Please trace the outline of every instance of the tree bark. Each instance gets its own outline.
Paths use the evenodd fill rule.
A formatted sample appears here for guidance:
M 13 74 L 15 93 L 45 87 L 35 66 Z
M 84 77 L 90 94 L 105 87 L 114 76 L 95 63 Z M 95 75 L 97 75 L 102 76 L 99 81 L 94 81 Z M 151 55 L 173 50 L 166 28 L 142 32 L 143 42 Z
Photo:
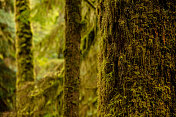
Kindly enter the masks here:
M 33 62 L 32 39 L 32 34 L 30 20 L 30 9 L 29 0 L 16 0 L 15 3 L 15 13 L 16 31 L 16 54 L 17 72 L 17 76 L 16 87 L 17 91 L 16 96 L 16 108 L 18 112 L 18 116 L 22 116 L 26 114 L 26 112 L 23 113 L 21 109 L 23 105 L 23 101 L 24 100 L 20 99 L 19 89 L 23 86 L 21 85 L 25 85 L 26 82 L 34 81 L 34 67 Z
M 175 21 L 175 4 L 171 1 L 167 1 L 167 5 L 160 2 L 162 1 L 136 0 L 138 1 L 130 0 L 98 0 L 97 15 L 98 13 L 98 21 L 100 33 L 100 47 L 99 58 L 98 89 L 98 117 L 137 116 L 174 116 L 175 110 L 175 91 L 175 72 L 176 68 L 174 59 L 175 53 L 174 49 L 175 47 L 175 27 L 174 29 Z
M 81 20 L 81 0 L 66 0 L 65 7 L 65 27 L 66 25 L 65 32 L 65 36 L 66 40 L 65 45 L 65 50 L 64 54 L 65 58 L 65 68 L 64 87 L 64 117 L 79 117 L 79 91 L 80 81 L 79 77 L 80 73 L 80 51 L 81 33 L 81 24 L 80 26 Z

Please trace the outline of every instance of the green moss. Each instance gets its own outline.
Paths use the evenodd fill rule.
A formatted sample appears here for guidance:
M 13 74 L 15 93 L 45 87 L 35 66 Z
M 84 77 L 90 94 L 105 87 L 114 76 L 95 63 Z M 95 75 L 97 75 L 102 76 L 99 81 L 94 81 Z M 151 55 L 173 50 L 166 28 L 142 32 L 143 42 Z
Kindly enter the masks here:
M 80 73 L 80 52 L 81 34 L 81 0 L 66 0 L 65 9 L 65 23 L 66 27 L 65 32 L 65 36 L 66 40 L 65 45 L 65 54 L 64 52 L 65 60 L 65 67 L 64 86 L 64 110 L 63 108 L 64 117 L 70 117 L 70 116 L 74 117 L 78 117 L 79 115 L 79 91 L 80 81 L 79 77 Z
M 171 33 L 172 36 L 175 33 L 169 29 L 174 26 L 171 26 L 171 22 L 165 22 L 168 21 L 173 21 L 171 17 L 173 14 L 171 9 L 167 11 L 162 10 L 161 11 L 162 7 L 159 2 L 149 1 L 137 1 L 133 2 L 117 0 L 100 0 L 98 4 L 98 15 L 100 34 L 100 41 L 99 64 L 99 71 L 98 75 L 99 79 L 98 84 L 98 94 L 99 98 L 98 107 L 98 117 L 113 116 L 173 116 L 175 109 L 173 100 L 175 99 L 175 91 L 173 91 L 173 87 L 175 87 L 175 84 L 170 85 L 170 82 L 173 78 L 173 73 L 168 69 L 172 69 L 172 65 L 176 62 L 170 59 L 175 57 L 175 51 L 170 52 L 173 50 L 169 46 L 173 45 L 171 36 L 170 38 L 168 35 L 166 40 L 166 32 Z M 167 91 L 165 90 L 164 86 L 169 87 Z M 166 95 L 167 99 L 162 95 Z M 164 24 L 165 29 L 162 28 Z M 136 11 L 137 6 L 139 8 Z
M 16 30 L 16 46 L 17 70 L 17 79 L 16 83 L 17 91 L 17 102 L 16 102 L 19 116 L 22 116 L 23 110 L 18 109 L 19 108 L 21 108 L 22 104 L 22 100 L 18 99 L 19 95 L 19 90 L 25 83 L 30 81 L 34 81 L 34 67 L 33 62 L 32 39 L 32 33 L 29 20 L 30 19 L 29 14 L 29 1 L 27 0 L 16 0 L 15 4 L 15 8 Z M 30 110 L 28 110 L 23 113 L 30 113 Z
M 60 72 L 51 72 L 47 75 L 41 79 L 35 82 L 26 82 L 20 87 L 19 88 L 18 96 L 18 100 L 22 100 L 20 105 L 18 108 L 21 110 L 18 112 L 18 116 L 28 116 L 33 117 L 44 116 L 48 114 L 51 116 L 60 116 L 62 115 L 63 101 L 63 71 L 58 71 Z

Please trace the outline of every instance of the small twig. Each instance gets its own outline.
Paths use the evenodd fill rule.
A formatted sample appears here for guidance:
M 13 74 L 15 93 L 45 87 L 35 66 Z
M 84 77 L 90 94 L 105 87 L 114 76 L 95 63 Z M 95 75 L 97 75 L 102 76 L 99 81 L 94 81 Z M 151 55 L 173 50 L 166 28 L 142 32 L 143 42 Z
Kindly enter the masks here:
M 83 0 L 86 2 L 94 9 L 96 9 L 96 8 L 93 4 L 93 3 L 88 0 Z

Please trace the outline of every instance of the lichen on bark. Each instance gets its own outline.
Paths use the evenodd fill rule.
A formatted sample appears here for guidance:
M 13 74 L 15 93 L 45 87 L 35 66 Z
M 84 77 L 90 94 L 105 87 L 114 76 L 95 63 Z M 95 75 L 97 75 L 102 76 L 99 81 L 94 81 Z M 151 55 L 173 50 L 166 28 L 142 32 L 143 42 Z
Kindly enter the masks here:
M 100 49 L 98 61 L 99 62 L 98 85 L 98 117 L 135 116 L 175 116 L 174 114 L 176 110 L 175 106 L 175 101 L 176 97 L 174 89 L 175 89 L 175 75 L 174 75 L 176 67 L 174 57 L 175 59 L 175 32 L 174 28 L 175 22 L 175 4 L 171 1 L 167 1 L 167 5 L 163 6 L 160 1 L 139 0 L 135 1 L 131 0 L 99 0 L 97 9 L 98 21 L 100 33 Z

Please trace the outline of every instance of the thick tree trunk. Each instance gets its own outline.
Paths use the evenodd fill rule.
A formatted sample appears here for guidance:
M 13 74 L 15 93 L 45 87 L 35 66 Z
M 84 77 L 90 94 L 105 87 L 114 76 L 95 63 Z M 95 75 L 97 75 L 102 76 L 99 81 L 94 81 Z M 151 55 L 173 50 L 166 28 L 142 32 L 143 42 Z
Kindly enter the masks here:
M 97 10 L 99 22 L 100 38 L 99 66 L 98 97 L 98 116 L 101 117 L 133 116 L 174 116 L 175 110 L 175 90 L 175 72 L 176 68 L 175 63 L 175 26 L 175 6 L 173 2 L 169 1 L 167 3 L 160 2 L 153 0 L 136 0 L 138 1 L 130 0 L 99 0 Z
M 81 0 L 66 0 L 65 9 L 65 27 L 66 25 L 65 33 L 65 37 L 66 39 L 64 57 L 65 55 L 65 69 L 64 88 L 64 117 L 79 117 L 79 91 L 80 81 L 79 77 L 80 73 L 80 51 L 81 33 L 81 28 L 80 24 L 81 20 Z
M 32 41 L 32 35 L 30 23 L 30 13 L 29 0 L 16 0 L 15 3 L 15 12 L 16 30 L 16 54 L 17 60 L 16 58 L 17 64 L 17 75 L 16 88 L 17 90 L 16 103 L 18 114 L 18 116 L 26 115 L 20 110 L 23 105 L 22 106 L 24 100 L 20 99 L 19 92 L 20 88 L 27 82 L 32 81 L 34 81 L 34 69 L 33 60 Z

